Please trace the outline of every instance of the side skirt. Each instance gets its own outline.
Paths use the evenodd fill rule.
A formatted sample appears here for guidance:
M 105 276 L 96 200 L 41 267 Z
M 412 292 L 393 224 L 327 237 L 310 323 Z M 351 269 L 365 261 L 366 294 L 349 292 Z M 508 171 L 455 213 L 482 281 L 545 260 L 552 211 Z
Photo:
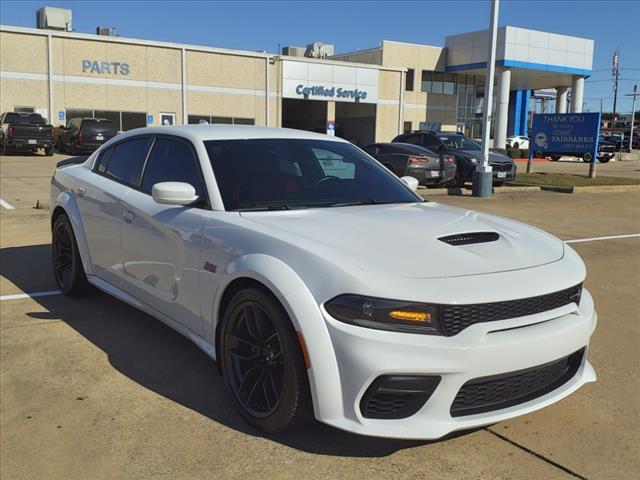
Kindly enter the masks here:
M 210 343 L 186 327 L 148 305 L 142 302 L 120 289 L 94 275 L 86 275 L 89 283 L 104 292 L 154 317 L 184 336 L 198 346 L 204 353 L 215 361 L 216 357 L 215 346 Z

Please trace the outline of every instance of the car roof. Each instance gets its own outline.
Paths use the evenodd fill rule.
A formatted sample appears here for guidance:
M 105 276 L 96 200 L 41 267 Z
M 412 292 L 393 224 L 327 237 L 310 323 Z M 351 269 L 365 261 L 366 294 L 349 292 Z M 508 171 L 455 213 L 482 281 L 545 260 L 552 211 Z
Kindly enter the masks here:
M 189 125 L 146 127 L 130 130 L 118 136 L 119 139 L 142 134 L 169 134 L 187 138 L 193 141 L 248 139 L 302 139 L 319 140 L 350 143 L 342 138 L 312 132 L 285 128 L 263 127 L 244 125 L 226 125 L 194 124 Z

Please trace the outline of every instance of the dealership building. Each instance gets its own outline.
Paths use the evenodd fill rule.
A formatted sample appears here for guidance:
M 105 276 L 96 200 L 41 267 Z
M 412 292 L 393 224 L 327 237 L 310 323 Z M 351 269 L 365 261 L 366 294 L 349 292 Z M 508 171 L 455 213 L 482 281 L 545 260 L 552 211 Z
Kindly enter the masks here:
M 375 48 L 333 55 L 323 44 L 304 49 L 286 47 L 281 54 L 237 50 L 127 38 L 113 35 L 112 29 L 99 29 L 111 35 L 95 35 L 70 31 L 70 23 L 63 29 L 0 26 L 0 111 L 39 112 L 55 125 L 63 125 L 76 116 L 110 118 L 120 130 L 155 125 L 207 122 L 297 128 L 339 135 L 359 145 L 389 141 L 400 133 L 418 129 L 458 130 L 479 138 L 489 34 L 483 31 L 447 36 L 444 47 L 383 41 Z M 499 28 L 493 129 L 495 146 L 504 145 L 505 136 L 526 133 L 530 120 L 531 97 L 540 89 L 555 91 L 555 112 L 581 112 L 585 78 L 591 74 L 594 44 L 591 40 L 507 26 Z

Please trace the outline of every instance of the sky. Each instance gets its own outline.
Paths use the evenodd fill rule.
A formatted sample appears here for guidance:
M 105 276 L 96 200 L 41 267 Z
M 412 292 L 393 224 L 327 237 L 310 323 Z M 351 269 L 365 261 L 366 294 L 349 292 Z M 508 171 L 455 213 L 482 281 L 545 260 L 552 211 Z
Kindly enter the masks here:
M 1 0 L 0 5 L 0 24 L 35 28 L 35 11 L 43 5 L 73 9 L 73 30 L 85 33 L 94 33 L 97 26 L 115 26 L 120 36 L 245 50 L 277 52 L 279 46 L 293 45 L 302 46 L 315 41 L 335 44 L 337 53 L 374 47 L 383 39 L 443 46 L 445 36 L 488 28 L 490 9 L 490 0 L 450 1 L 343 1 L 266 1 L 260 2 L 166 1 L 23 1 Z M 617 110 L 622 113 L 631 112 L 631 98 L 623 94 L 631 93 L 634 83 L 640 84 L 640 0 L 575 0 L 537 1 L 501 0 L 499 25 L 508 25 L 595 39 L 594 72 L 585 85 L 585 110 L 600 111 L 600 98 L 605 112 L 611 111 L 613 96 L 611 68 L 613 53 L 618 48 L 620 59 L 620 78 Z

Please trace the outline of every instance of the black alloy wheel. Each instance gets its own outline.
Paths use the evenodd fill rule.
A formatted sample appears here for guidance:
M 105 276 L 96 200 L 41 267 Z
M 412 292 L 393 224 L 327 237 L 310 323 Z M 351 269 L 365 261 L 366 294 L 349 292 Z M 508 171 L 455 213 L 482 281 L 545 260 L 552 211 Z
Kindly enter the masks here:
M 83 294 L 88 292 L 89 286 L 82 264 L 77 245 L 69 219 L 64 213 L 56 218 L 52 231 L 52 251 L 54 276 L 60 290 L 66 295 L 70 296 Z
M 235 295 L 225 313 L 221 333 L 221 358 L 223 374 L 236 404 L 244 418 L 256 427 L 269 432 L 283 431 L 296 426 L 307 417 L 310 410 L 310 396 L 306 368 L 295 333 L 286 313 L 274 298 L 263 290 L 251 288 L 240 292 Z

